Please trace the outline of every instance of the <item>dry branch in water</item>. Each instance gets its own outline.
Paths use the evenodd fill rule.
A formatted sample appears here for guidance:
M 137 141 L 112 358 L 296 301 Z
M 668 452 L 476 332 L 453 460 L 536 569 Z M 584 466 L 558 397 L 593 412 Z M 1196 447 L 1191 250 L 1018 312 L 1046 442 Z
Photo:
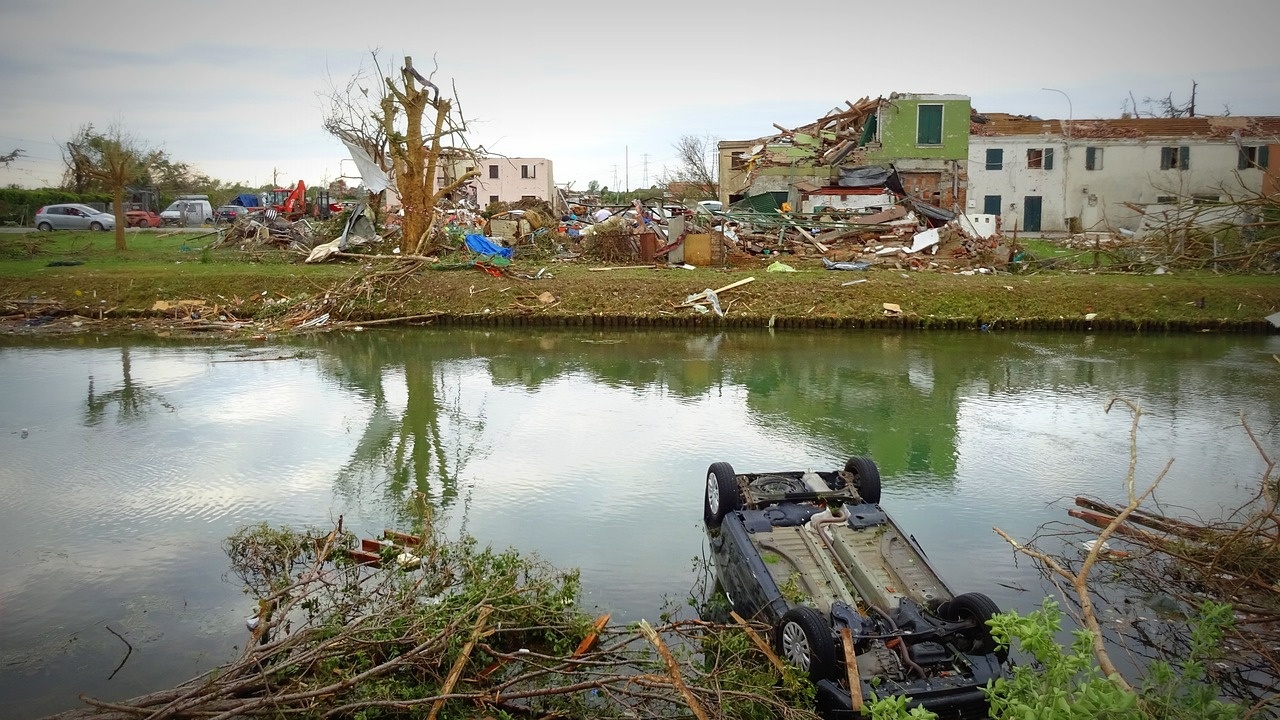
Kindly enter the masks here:
M 1134 403 L 1117 400 L 1129 407 L 1134 419 L 1130 431 L 1130 462 L 1126 479 L 1127 503 L 1120 505 L 1078 496 L 1074 503 L 1081 508 L 1068 513 L 1091 527 L 1076 527 L 1057 536 L 1090 536 L 1069 545 L 1089 548 L 1081 560 L 1053 555 L 1034 547 L 1034 542 L 1020 543 L 998 528 L 993 529 L 1019 552 L 1033 558 L 1050 577 L 1069 583 L 1084 626 L 1093 634 L 1093 647 L 1101 669 L 1123 687 L 1128 687 L 1110 659 L 1098 609 L 1100 588 L 1089 583 L 1090 573 L 1104 560 L 1112 571 L 1103 585 L 1130 597 L 1156 597 L 1191 617 L 1206 601 L 1227 604 L 1234 608 L 1234 626 L 1228 629 L 1221 649 L 1223 659 L 1212 668 L 1216 682 L 1227 696 L 1252 704 L 1252 712 L 1275 711 L 1280 701 L 1275 689 L 1280 685 L 1280 535 L 1280 514 L 1276 513 L 1280 490 L 1274 462 L 1242 416 L 1241 425 L 1265 464 L 1256 496 L 1221 521 L 1205 522 L 1167 516 L 1142 508 L 1173 464 L 1168 462 L 1148 489 L 1138 494 L 1133 481 L 1137 459 L 1136 432 L 1141 411 Z M 1181 617 L 1163 617 L 1157 634 L 1138 627 L 1110 626 L 1120 633 L 1127 647 L 1132 640 L 1146 646 L 1154 659 L 1178 660 L 1186 657 L 1190 642 Z

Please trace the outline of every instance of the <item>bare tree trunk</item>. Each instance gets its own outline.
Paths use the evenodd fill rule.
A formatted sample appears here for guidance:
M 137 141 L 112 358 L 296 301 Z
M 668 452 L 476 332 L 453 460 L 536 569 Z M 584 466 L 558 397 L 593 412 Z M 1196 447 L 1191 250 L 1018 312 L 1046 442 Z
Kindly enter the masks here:
M 127 250 L 125 234 L 125 214 L 123 204 L 123 185 L 119 183 L 115 183 L 113 189 L 113 209 L 115 217 L 115 250 Z

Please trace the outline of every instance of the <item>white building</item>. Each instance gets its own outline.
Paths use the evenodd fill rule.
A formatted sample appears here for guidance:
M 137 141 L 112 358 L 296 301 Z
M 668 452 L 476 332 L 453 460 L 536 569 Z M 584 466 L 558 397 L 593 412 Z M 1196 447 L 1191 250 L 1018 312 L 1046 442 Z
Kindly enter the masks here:
M 969 142 L 967 212 L 999 215 L 1003 232 L 1074 232 L 1115 228 L 1136 229 L 1142 206 L 1173 203 L 1183 200 L 1223 201 L 1249 194 L 1276 193 L 1280 163 L 1280 117 L 1133 118 L 1071 121 L 1047 120 L 995 113 L 973 116 Z
M 495 157 L 478 160 L 479 176 L 472 181 L 478 206 L 482 209 L 491 203 L 498 202 L 513 203 L 523 199 L 534 198 L 550 202 L 555 205 L 557 196 L 554 181 L 552 160 L 543 158 L 503 158 Z

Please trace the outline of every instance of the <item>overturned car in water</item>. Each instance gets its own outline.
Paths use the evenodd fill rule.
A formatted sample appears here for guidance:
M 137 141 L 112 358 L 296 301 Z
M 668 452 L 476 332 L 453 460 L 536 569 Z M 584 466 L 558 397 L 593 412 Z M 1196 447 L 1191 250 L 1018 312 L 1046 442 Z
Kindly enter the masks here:
M 744 617 L 769 623 L 778 654 L 808 675 L 815 685 L 818 710 L 828 717 L 855 717 L 870 697 L 905 696 L 943 718 L 987 718 L 988 706 L 983 688 L 1004 672 L 1005 650 L 995 645 L 985 621 L 999 612 L 993 601 L 982 593 L 953 594 L 930 564 L 920 547 L 879 506 L 881 492 L 879 470 L 869 458 L 853 457 L 842 470 L 738 474 L 728 463 L 718 462 L 708 467 L 703 512 L 717 578 L 733 609 Z

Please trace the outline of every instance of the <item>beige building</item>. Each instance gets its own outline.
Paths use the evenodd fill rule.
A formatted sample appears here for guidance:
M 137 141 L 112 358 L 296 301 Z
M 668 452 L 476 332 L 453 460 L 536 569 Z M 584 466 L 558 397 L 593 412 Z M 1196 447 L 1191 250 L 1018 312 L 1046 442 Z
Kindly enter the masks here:
M 556 203 L 556 195 L 552 161 L 545 158 L 494 158 L 482 158 L 478 163 L 479 176 L 471 181 L 474 198 L 481 209 L 494 202 L 514 203 L 523 199 L 534 198 Z

